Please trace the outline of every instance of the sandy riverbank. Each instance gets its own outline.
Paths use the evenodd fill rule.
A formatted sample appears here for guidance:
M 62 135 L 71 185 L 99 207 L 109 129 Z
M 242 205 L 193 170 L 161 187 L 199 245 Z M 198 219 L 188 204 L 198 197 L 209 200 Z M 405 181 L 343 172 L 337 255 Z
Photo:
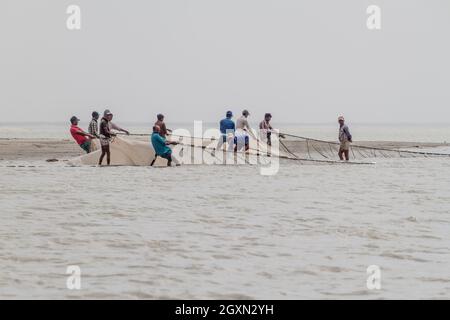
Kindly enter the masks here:
M 83 152 L 79 146 L 72 141 L 68 140 L 52 139 L 0 139 L 0 160 L 36 160 L 59 159 L 69 159 L 83 154 Z

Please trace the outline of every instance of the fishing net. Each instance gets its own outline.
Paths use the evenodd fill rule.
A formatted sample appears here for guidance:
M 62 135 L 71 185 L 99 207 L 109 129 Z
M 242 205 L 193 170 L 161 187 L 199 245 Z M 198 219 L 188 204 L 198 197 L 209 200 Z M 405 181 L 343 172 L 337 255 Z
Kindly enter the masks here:
M 113 138 L 110 144 L 111 160 L 111 165 L 116 166 L 149 166 L 155 156 L 155 153 L 149 142 L 141 141 L 128 137 L 118 137 Z M 92 140 L 96 145 L 96 150 L 88 154 L 69 160 L 69 164 L 74 166 L 83 165 L 97 165 L 102 151 L 98 140 Z M 157 158 L 156 166 L 162 166 L 166 164 L 166 159 Z M 106 164 L 106 155 L 103 160 L 103 164 Z
M 341 163 L 338 154 L 340 147 L 339 143 L 286 134 L 281 134 L 282 138 L 275 136 L 272 137 L 272 146 L 269 146 L 263 136 L 256 139 L 250 137 L 250 148 L 247 152 L 248 154 L 258 156 L 262 158 L 266 156 L 277 157 L 281 159 L 295 160 L 301 163 Z M 450 147 L 448 144 L 426 143 L 421 144 L 404 142 L 367 142 L 364 144 L 358 143 L 354 143 L 350 145 L 349 155 L 350 159 L 349 163 L 358 164 L 372 164 L 379 159 L 388 158 L 421 158 L 444 157 L 450 157 Z M 190 140 L 192 145 L 201 145 L 206 153 L 210 149 L 215 149 L 214 139 L 208 138 L 197 138 Z M 194 143 L 194 139 L 200 139 L 201 142 Z
M 191 137 L 172 135 L 171 139 L 179 141 L 181 146 L 187 147 L 189 153 L 189 147 L 193 149 L 202 149 L 203 154 L 209 154 L 218 159 L 214 164 L 240 164 L 242 163 L 266 165 L 272 163 L 275 159 L 292 160 L 302 164 L 311 163 L 323 163 L 327 164 L 342 163 L 337 158 L 337 149 L 327 154 L 316 146 L 314 148 L 316 154 L 311 150 L 309 150 L 309 143 L 294 141 L 287 142 L 291 145 L 288 147 L 285 141 L 273 136 L 271 146 L 264 137 L 249 137 L 249 149 L 245 151 L 244 149 L 235 152 L 233 142 L 222 143 L 217 137 L 207 138 Z M 373 164 L 374 162 L 355 159 L 349 162 L 353 164 Z
M 357 160 L 387 158 L 401 158 L 450 157 L 450 147 L 446 144 L 420 144 L 414 143 L 374 142 L 364 144 L 358 143 L 354 143 L 350 145 L 349 155 L 351 160 Z M 282 134 L 286 137 L 280 140 L 280 149 L 284 152 L 294 155 L 301 158 L 314 159 L 336 159 L 338 156 L 338 152 L 341 145 L 337 142 L 326 141 L 293 135 L 287 134 Z M 441 152 L 442 150 L 447 152 Z
M 186 164 L 268 164 L 275 158 L 296 161 L 301 164 L 312 163 L 323 163 L 328 164 L 341 163 L 338 156 L 339 143 L 286 134 L 282 134 L 282 139 L 273 134 L 272 141 L 272 146 L 269 146 L 265 137 L 250 138 L 250 148 L 246 151 L 234 152 L 233 140 L 222 143 L 218 137 L 211 137 L 205 138 L 177 135 L 170 135 L 169 140 L 179 142 L 177 146 L 173 147 L 173 156 L 175 163 Z M 450 157 L 450 146 L 442 144 L 432 144 L 420 145 L 413 143 L 373 142 L 364 144 L 351 144 L 349 153 L 350 159 L 349 164 L 373 164 L 378 158 L 407 158 Z M 148 166 L 156 156 L 150 141 L 150 135 L 117 136 L 110 143 L 111 157 L 111 165 L 134 166 Z M 70 165 L 97 165 L 102 151 L 97 140 L 94 140 L 95 146 L 90 154 L 85 155 L 69 160 Z M 155 166 L 165 166 L 168 162 L 158 156 Z M 435 152 L 438 147 L 444 152 Z M 105 158 L 102 164 L 106 164 Z

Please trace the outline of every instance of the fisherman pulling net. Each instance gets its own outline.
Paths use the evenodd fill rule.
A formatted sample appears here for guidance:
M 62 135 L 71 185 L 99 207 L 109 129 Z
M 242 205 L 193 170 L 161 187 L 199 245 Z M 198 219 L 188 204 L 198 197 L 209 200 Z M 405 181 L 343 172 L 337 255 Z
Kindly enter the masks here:
M 170 136 L 170 141 L 179 142 L 178 146 L 174 153 L 175 159 L 184 154 L 194 154 L 196 149 L 212 157 L 220 157 L 224 154 L 229 157 L 235 154 L 238 159 L 245 159 L 246 153 L 251 159 L 257 157 L 260 164 L 266 162 L 268 157 L 277 157 L 281 159 L 294 160 L 300 163 L 342 163 L 338 160 L 338 154 L 340 147 L 340 143 L 321 140 L 283 133 L 284 137 L 280 139 L 275 134 L 272 138 L 272 146 L 268 146 L 264 141 L 256 141 L 251 138 L 246 152 L 235 152 L 227 146 L 225 150 L 216 147 L 220 139 L 198 137 L 180 136 L 175 134 Z M 111 165 L 143 165 L 148 166 L 155 158 L 155 152 L 149 140 L 150 135 L 146 134 L 132 135 L 128 136 L 117 136 L 110 142 L 111 154 Z M 352 144 L 349 151 L 350 164 L 368 164 L 367 160 L 375 160 L 383 158 L 450 157 L 450 154 L 424 151 L 416 151 L 400 148 L 380 147 Z M 86 155 L 70 160 L 73 165 L 97 165 L 102 150 L 97 150 Z M 164 158 L 157 158 L 155 166 L 165 165 Z
M 450 157 L 450 154 L 446 153 L 433 152 L 422 150 L 411 150 L 412 144 L 403 143 L 402 147 L 398 147 L 389 146 L 389 143 L 385 143 L 377 142 L 376 145 L 365 145 L 353 143 L 353 138 L 343 116 L 338 117 L 339 127 L 338 138 L 339 142 L 333 142 L 316 139 L 285 133 L 282 133 L 283 141 L 280 141 L 280 147 L 286 152 L 299 157 L 311 159 L 336 159 L 337 155 L 342 160 L 353 161 L 367 159 L 390 158 L 405 158 L 428 157 Z M 432 146 L 442 146 L 439 143 Z
M 244 110 L 234 126 L 231 110 L 227 112 L 226 117 L 220 123 L 220 130 L 213 130 L 213 134 L 197 137 L 190 136 L 189 131 L 166 129 L 163 115 L 159 114 L 158 119 L 153 128 L 153 134 L 131 134 L 127 131 L 111 124 L 112 114 L 106 109 L 105 116 L 102 120 L 107 131 L 114 129 L 123 132 L 128 137 L 119 137 L 116 133 L 107 138 L 101 126 L 100 135 L 95 130 L 95 122 L 89 129 L 89 133 L 85 133 L 72 122 L 71 133 L 80 145 L 88 154 L 71 160 L 69 163 L 76 165 L 95 165 L 101 162 L 106 153 L 109 159 L 106 164 L 130 166 L 148 166 L 153 164 L 157 166 L 171 165 L 172 160 L 177 164 L 239 164 L 243 163 L 258 164 L 265 164 L 271 162 L 273 158 L 291 160 L 300 163 L 323 163 L 374 164 L 374 159 L 385 158 L 449 157 L 449 153 L 432 152 L 423 150 L 411 150 L 412 145 L 404 145 L 395 147 L 380 143 L 363 145 L 354 143 L 348 126 L 344 124 L 343 116 L 338 119 L 340 124 L 338 138 L 339 142 L 315 139 L 287 133 L 281 133 L 270 125 L 271 114 L 267 113 L 259 126 L 259 131 L 251 129 L 247 119 L 249 112 Z M 101 138 L 89 140 L 91 146 L 90 151 L 85 145 L 86 136 Z M 146 141 L 139 141 L 138 137 L 143 137 Z M 444 146 L 436 144 L 433 146 Z

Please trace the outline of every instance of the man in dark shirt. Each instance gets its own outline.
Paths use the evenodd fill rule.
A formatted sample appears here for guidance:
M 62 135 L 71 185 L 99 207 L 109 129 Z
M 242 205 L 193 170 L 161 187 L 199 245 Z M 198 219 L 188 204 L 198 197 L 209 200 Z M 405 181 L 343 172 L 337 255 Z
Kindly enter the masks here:
M 221 138 L 218 143 L 217 148 L 218 149 L 223 146 L 225 149 L 225 147 L 224 143 L 229 142 L 230 144 L 234 144 L 233 139 L 234 141 L 235 124 L 233 120 L 232 121 L 233 114 L 230 110 L 226 112 L 226 117 L 220 121 L 220 126 Z M 231 147 L 233 146 L 228 146 Z
M 116 135 L 111 132 L 110 126 L 110 122 L 112 119 L 112 113 L 107 110 L 105 112 L 100 124 L 100 141 L 101 145 L 102 153 L 99 159 L 99 165 L 102 165 L 102 162 L 105 155 L 107 156 L 107 165 L 110 165 L 111 156 L 110 153 L 110 142 L 112 137 Z
M 260 130 L 265 139 L 267 139 L 267 145 L 270 146 L 272 145 L 271 140 L 271 136 L 273 128 L 272 127 L 270 123 L 272 116 L 270 113 L 266 113 L 263 121 L 260 122 L 259 127 Z

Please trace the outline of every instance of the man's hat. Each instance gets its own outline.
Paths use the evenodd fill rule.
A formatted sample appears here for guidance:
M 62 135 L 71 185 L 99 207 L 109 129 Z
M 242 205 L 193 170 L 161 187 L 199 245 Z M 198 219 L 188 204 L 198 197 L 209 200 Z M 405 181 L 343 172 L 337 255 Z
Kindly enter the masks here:
M 227 111 L 226 113 L 226 117 L 232 117 L 233 115 L 232 111 Z
M 107 108 L 104 112 L 104 116 L 112 115 L 111 111 L 108 109 Z
M 246 116 L 250 115 L 249 111 L 246 109 L 245 108 L 242 112 L 243 115 L 248 115 Z
M 339 116 L 338 119 L 338 121 L 345 121 L 344 117 L 343 116 Z
M 265 118 L 269 118 L 268 117 L 272 118 L 272 115 L 270 113 L 266 113 L 265 116 Z
M 70 119 L 70 121 L 72 124 L 77 121 L 79 121 L 81 120 L 76 117 L 76 116 L 72 116 Z

